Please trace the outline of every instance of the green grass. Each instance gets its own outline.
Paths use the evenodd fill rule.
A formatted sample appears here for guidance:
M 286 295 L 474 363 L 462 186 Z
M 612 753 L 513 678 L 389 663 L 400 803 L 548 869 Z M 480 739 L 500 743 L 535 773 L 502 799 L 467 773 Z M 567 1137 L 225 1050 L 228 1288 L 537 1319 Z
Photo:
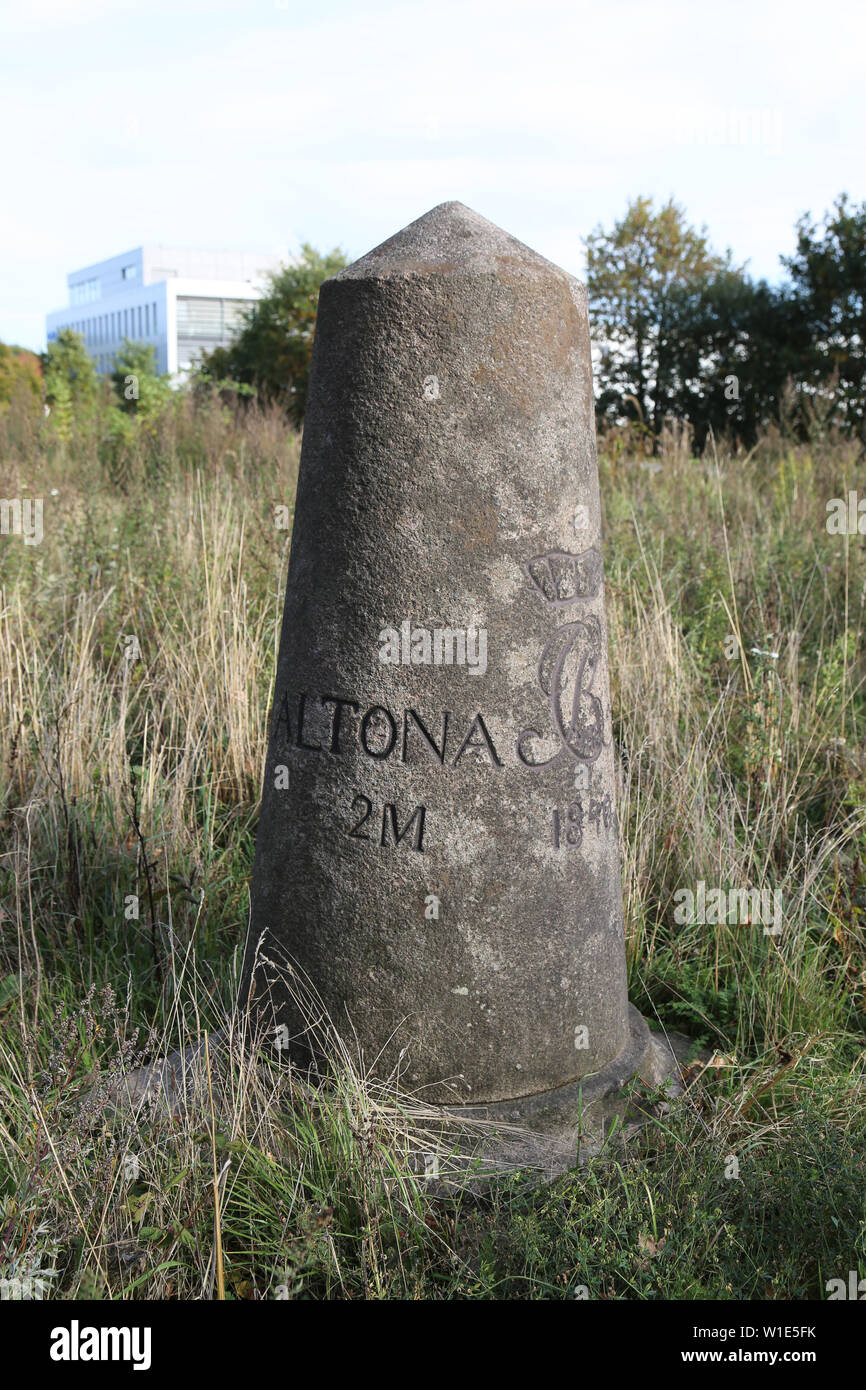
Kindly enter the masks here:
M 45 540 L 38 548 L 0 539 L 0 1278 L 40 1278 L 51 1297 L 195 1298 L 217 1294 L 214 1175 L 216 1171 L 226 1298 L 821 1299 L 828 1279 L 866 1272 L 864 1090 L 866 1063 L 866 788 L 863 615 L 866 583 L 864 544 L 825 533 L 825 502 L 857 486 L 857 458 L 839 441 L 817 440 L 806 450 L 772 436 L 750 455 L 693 458 L 682 434 L 666 435 L 658 473 L 626 442 L 609 440 L 600 453 L 615 729 L 621 760 L 620 803 L 631 998 L 653 1022 L 689 1033 L 714 1056 L 657 1124 L 544 1189 L 523 1174 L 501 1179 L 482 1195 L 426 1184 L 422 1156 L 441 1145 L 430 1116 L 362 1073 L 349 1047 L 333 1037 L 331 1080 L 317 1092 L 240 1049 L 213 1049 L 213 1087 L 188 1116 L 113 1107 L 109 1085 L 128 1069 L 224 1025 L 237 985 L 288 546 L 273 509 L 293 501 L 299 445 L 278 418 L 178 398 L 159 421 L 130 427 L 120 456 L 95 419 L 60 441 L 45 421 L 0 417 L 0 496 L 45 496 Z M 677 924 L 674 894 L 701 881 L 720 888 L 769 885 L 782 891 L 786 919 L 777 939 L 752 926 Z M 138 639 L 139 659 L 123 659 L 128 636 Z

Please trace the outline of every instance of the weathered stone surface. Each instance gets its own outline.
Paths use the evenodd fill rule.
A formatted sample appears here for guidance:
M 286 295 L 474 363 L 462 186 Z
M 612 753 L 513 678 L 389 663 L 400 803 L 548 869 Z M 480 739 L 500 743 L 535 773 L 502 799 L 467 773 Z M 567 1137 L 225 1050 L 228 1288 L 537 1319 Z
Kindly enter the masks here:
M 630 1137 L 683 1093 L 676 1063 L 676 1046 L 690 1043 L 680 1035 L 650 1034 L 644 1019 L 633 1006 L 628 1006 L 629 1037 L 619 1054 L 591 1074 L 541 1094 L 484 1106 L 466 1105 L 444 1109 L 442 1147 L 450 1152 L 449 1184 L 484 1189 L 490 1176 L 516 1169 L 533 1169 L 547 1181 L 596 1157 L 605 1147 Z
M 324 284 L 321 292 L 255 868 L 242 998 L 269 999 L 301 1059 L 312 1045 L 285 979 L 286 960 L 309 979 L 334 1023 L 381 1076 L 400 1062 L 402 1084 L 436 1103 L 494 1103 L 560 1088 L 611 1063 L 630 1043 L 586 294 L 581 283 L 458 202 L 439 206 Z M 486 631 L 486 671 L 479 637 L 472 664 L 429 664 L 423 634 L 442 629 Z

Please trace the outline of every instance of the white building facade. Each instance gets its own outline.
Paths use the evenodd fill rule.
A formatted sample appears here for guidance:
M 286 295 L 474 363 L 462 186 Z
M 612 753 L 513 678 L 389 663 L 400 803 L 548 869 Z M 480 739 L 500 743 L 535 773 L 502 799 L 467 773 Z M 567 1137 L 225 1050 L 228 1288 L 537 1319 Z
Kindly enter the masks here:
M 202 352 L 228 344 L 239 328 L 243 311 L 261 296 L 267 275 L 289 259 L 274 254 L 193 251 L 148 245 L 71 273 L 68 277 L 69 307 L 48 313 L 45 323 L 49 343 L 67 326 L 80 333 L 99 373 L 108 371 L 124 340 L 150 344 L 155 348 L 158 372 L 184 377 Z

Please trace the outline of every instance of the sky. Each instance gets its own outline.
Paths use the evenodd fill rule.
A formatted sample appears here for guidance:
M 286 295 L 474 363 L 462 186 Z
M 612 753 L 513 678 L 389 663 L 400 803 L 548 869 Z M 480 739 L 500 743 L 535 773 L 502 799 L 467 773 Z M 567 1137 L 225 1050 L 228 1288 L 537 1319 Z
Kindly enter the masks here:
M 794 250 L 794 222 L 806 211 L 819 218 L 843 190 L 858 202 L 866 199 L 866 6 L 856 0 L 820 7 L 797 0 L 729 0 L 713 7 L 694 0 L 429 0 L 387 4 L 377 0 L 230 0 L 0 0 L 0 340 L 41 349 L 46 312 L 67 304 L 66 273 L 144 243 L 293 254 L 305 240 L 323 252 L 339 245 L 353 260 L 443 200 L 459 199 L 577 276 L 584 272 L 583 238 L 597 225 L 609 227 L 637 195 L 677 199 L 693 225 L 707 227 L 713 245 L 772 281 L 784 274 L 778 257 Z

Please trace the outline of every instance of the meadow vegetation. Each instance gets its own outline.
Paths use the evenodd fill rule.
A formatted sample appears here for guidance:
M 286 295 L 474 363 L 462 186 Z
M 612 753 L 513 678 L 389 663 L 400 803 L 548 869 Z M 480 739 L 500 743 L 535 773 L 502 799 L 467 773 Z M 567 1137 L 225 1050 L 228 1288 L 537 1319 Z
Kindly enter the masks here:
M 110 1084 L 131 1068 L 227 1025 L 237 985 L 290 535 L 274 518 L 294 497 L 300 440 L 277 411 L 205 390 L 157 395 L 137 413 L 34 409 L 23 396 L 0 413 L 0 497 L 44 497 L 43 543 L 0 536 L 0 1278 L 36 1282 L 43 1296 L 66 1298 L 571 1298 L 824 1298 L 827 1279 L 866 1272 L 866 797 L 863 538 L 827 534 L 825 504 L 859 485 L 860 446 L 816 427 L 809 442 L 771 428 L 748 453 L 712 440 L 697 457 L 686 428 L 665 428 L 653 457 L 635 433 L 611 430 L 599 446 L 631 998 L 654 1024 L 688 1033 L 710 1059 L 688 1068 L 685 1097 L 638 1137 L 544 1188 L 515 1173 L 480 1194 L 428 1185 L 416 1162 L 424 1140 L 409 1100 L 365 1075 L 350 1039 L 333 1037 L 331 1079 L 319 1089 L 239 1045 L 214 1049 L 206 1095 L 185 1114 L 113 1106 Z M 701 881 L 720 888 L 761 886 L 781 890 L 785 920 L 777 937 L 755 924 L 676 923 L 674 893 Z

